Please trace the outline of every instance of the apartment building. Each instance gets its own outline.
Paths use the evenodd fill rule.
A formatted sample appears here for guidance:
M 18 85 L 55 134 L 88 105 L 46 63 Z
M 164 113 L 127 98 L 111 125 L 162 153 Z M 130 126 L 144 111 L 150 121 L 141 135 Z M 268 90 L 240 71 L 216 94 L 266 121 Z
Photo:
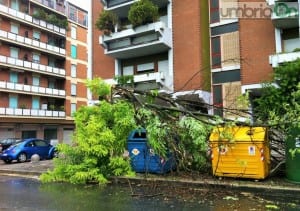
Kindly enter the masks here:
M 208 2 L 191 0 L 151 0 L 159 9 L 159 17 L 157 21 L 139 26 L 133 27 L 128 18 L 128 14 L 131 7 L 137 0 L 100 0 L 92 2 L 93 35 L 92 39 L 94 44 L 93 49 L 93 77 L 100 77 L 111 83 L 117 83 L 112 79 L 116 76 L 134 75 L 134 80 L 135 88 L 144 90 L 157 89 L 170 93 L 177 97 L 186 97 L 197 102 L 203 102 L 210 103 L 210 63 L 209 29 Z M 100 13 L 105 10 L 110 11 L 117 15 L 119 22 L 115 31 L 108 35 L 106 35 L 98 30 L 95 26 L 96 21 Z
M 266 0 L 210 0 L 210 29 L 211 51 L 212 81 L 212 92 L 214 107 L 214 113 L 224 117 L 231 118 L 239 117 L 242 113 L 238 113 L 235 109 L 239 108 L 237 104 L 237 97 L 249 91 L 250 101 L 260 96 L 260 90 L 262 83 L 270 79 L 272 74 L 274 65 L 270 65 L 277 44 L 283 42 L 274 37 L 281 33 L 276 28 L 276 21 L 274 21 L 274 15 Z
M 67 143 L 71 143 L 71 135 L 74 129 L 72 114 L 80 105 L 87 105 L 87 91 L 83 82 L 87 77 L 88 56 L 87 51 L 87 11 L 63 0 L 0 0 L 0 123 L 0 138 L 15 137 L 20 138 L 35 137 Z

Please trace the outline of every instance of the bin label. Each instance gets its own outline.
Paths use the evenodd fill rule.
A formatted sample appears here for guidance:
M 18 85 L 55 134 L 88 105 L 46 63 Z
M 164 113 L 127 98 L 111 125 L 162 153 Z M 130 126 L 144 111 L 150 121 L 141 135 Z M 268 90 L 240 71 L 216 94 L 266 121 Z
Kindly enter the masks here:
M 131 151 L 133 155 L 137 156 L 140 152 L 138 149 L 135 148 Z
M 256 154 L 255 150 L 255 146 L 249 146 L 248 149 L 248 154 L 252 156 L 254 156 Z
M 300 148 L 300 137 L 296 137 L 295 140 L 295 146 L 296 148 Z
M 218 147 L 219 154 L 221 155 L 225 155 L 226 154 L 228 150 L 228 146 L 226 145 L 222 145 Z

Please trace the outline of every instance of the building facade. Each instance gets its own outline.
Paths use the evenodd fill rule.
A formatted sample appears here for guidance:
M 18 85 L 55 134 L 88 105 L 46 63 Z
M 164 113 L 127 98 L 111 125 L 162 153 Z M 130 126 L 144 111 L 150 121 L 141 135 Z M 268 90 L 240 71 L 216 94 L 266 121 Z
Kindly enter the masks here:
M 102 0 L 93 2 L 93 43 L 99 42 L 100 46 L 94 44 L 93 63 L 93 77 L 101 77 L 112 83 L 115 76 L 134 75 L 135 88 L 144 89 L 160 89 L 178 96 L 192 96 L 205 101 L 210 106 L 208 112 L 228 118 L 249 117 L 237 110 L 243 109 L 251 112 L 254 106 L 253 100 L 260 96 L 262 84 L 272 78 L 273 68 L 286 61 L 291 61 L 299 58 L 299 17 L 298 13 L 299 7 L 299 1 L 253 0 L 218 0 L 196 1 L 188 0 L 184 1 L 172 0 L 150 1 L 159 7 L 160 15 L 159 20 L 155 22 L 136 27 L 132 27 L 128 20 L 128 13 L 135 0 Z M 94 26 L 101 11 L 112 11 L 118 16 L 119 23 L 111 34 L 105 35 Z M 249 93 L 250 101 L 250 106 L 239 104 L 237 99 L 244 93 Z
M 98 47 L 94 43 L 93 58 L 93 77 L 100 77 L 111 83 L 115 83 L 114 77 L 119 76 L 134 75 L 134 88 L 143 90 L 158 89 L 179 96 L 183 96 L 192 98 L 200 102 L 210 103 L 210 76 L 209 43 L 208 4 L 201 1 L 187 0 L 183 1 L 177 0 L 155 0 L 151 1 L 159 8 L 159 17 L 157 21 L 145 24 L 135 27 L 129 22 L 128 17 L 129 10 L 136 0 L 103 0 L 101 1 L 92 1 L 93 27 L 93 42 L 100 44 Z M 95 27 L 96 21 L 102 11 L 110 11 L 117 15 L 119 24 L 115 26 L 115 31 L 108 35 L 104 34 Z
M 71 135 L 74 129 L 72 114 L 80 105 L 87 105 L 87 91 L 83 82 L 87 77 L 88 56 L 87 51 L 87 11 L 77 7 L 63 0 L 0 0 L 0 110 L 0 139 L 12 137 L 20 138 L 35 137 L 67 143 L 71 143 Z

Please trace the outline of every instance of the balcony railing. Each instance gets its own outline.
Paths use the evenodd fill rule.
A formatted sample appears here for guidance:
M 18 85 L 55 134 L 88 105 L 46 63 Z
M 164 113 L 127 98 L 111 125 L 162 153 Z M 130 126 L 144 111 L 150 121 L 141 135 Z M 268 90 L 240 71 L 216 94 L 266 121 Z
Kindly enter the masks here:
M 30 71 L 46 74 L 53 75 L 61 77 L 65 77 L 66 73 L 65 69 L 58 68 L 44 65 L 36 63 L 28 62 L 30 61 L 25 61 L 18 59 L 10 57 L 8 57 L 0 55 L 0 65 L 6 64 L 4 65 L 6 66 L 10 66 L 21 69 L 24 68 L 28 69 Z
M 101 45 L 105 48 L 105 54 L 109 55 L 113 57 L 123 59 L 128 58 L 132 58 L 138 56 L 142 56 L 149 55 L 166 51 L 172 47 L 172 38 L 171 29 L 167 28 L 162 21 L 153 23 L 137 27 L 134 29 L 129 29 L 114 33 L 109 36 L 103 35 L 99 37 L 99 41 Z
M 24 84 L 14 83 L 10 82 L 0 81 L 0 89 L 9 90 L 11 90 L 15 92 L 19 92 L 26 93 L 34 95 L 39 95 L 46 96 L 44 95 L 58 97 L 63 98 L 67 95 L 66 94 L 65 90 L 61 90 L 57 89 L 34 86 Z
M 62 5 L 60 5 L 56 3 L 58 1 L 52 0 L 32 0 L 33 2 L 37 2 L 50 8 L 63 14 L 65 14 L 65 7 Z
M 10 17 L 15 18 L 27 23 L 31 24 L 35 26 L 37 25 L 49 31 L 57 33 L 64 36 L 66 35 L 66 30 L 65 28 L 61 28 L 55 25 L 45 22 L 46 21 L 36 19 L 29 15 L 24 13 L 10 8 L 0 4 L 0 13 Z
M 155 72 L 153 73 L 149 73 L 134 75 L 134 83 L 146 82 L 155 81 L 155 82 L 163 84 L 165 82 L 163 82 L 165 78 L 165 73 L 163 72 Z M 112 85 L 117 84 L 117 81 L 113 79 L 107 79 L 106 82 Z
M 133 2 L 133 0 L 102 0 L 103 4 L 108 8 L 109 8 L 119 5 L 129 2 Z
M 10 108 L 0 107 L 0 116 L 8 116 L 10 117 L 15 116 L 27 118 L 30 117 L 45 118 L 65 118 L 66 116 L 65 112 L 63 111 L 42 110 L 38 109 L 28 109 L 14 108 Z
M 300 58 L 300 52 L 291 52 L 289 53 L 283 53 L 272 55 L 271 55 L 269 59 L 270 63 L 271 65 L 272 63 L 272 67 L 276 67 L 280 64 L 284 63 L 285 62 L 289 62 L 294 61 Z
M 39 50 L 41 50 L 45 52 L 58 54 L 62 56 L 65 56 L 66 52 L 66 50 L 62 48 L 60 48 L 56 46 L 50 45 L 46 43 L 41 42 L 37 40 L 35 40 L 25 37 L 9 32 L 8 32 L 1 30 L 0 31 L 0 38 L 4 38 L 8 40 L 17 42 L 21 44 L 26 45 L 30 47 L 39 48 Z

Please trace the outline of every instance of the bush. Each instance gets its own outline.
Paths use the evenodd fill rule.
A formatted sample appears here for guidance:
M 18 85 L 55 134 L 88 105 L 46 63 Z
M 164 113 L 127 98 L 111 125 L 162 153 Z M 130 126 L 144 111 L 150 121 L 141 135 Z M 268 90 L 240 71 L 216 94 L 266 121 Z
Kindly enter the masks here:
M 109 35 L 111 32 L 115 32 L 115 26 L 118 22 L 118 18 L 116 14 L 110 11 L 102 11 L 99 16 L 97 20 L 95 26 L 96 24 L 97 29 L 98 29 L 104 33 L 105 35 Z
M 151 1 L 147 0 L 140 0 L 132 5 L 129 11 L 128 18 L 130 22 L 133 26 L 134 27 L 157 21 L 159 17 L 158 6 L 153 4 Z

